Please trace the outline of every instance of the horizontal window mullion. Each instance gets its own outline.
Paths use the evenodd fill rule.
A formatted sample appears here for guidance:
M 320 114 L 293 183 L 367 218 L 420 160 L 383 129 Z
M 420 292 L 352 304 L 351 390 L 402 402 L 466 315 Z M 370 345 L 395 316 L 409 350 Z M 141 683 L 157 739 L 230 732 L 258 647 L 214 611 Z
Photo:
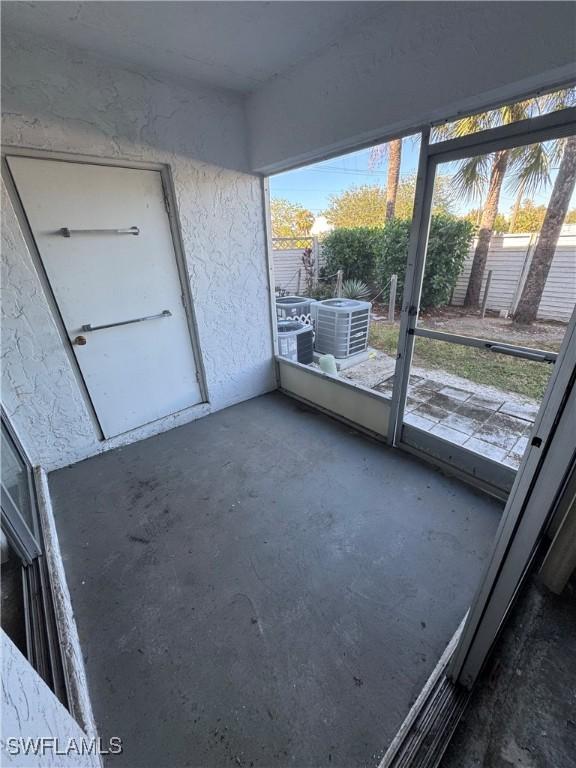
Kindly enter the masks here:
M 532 144 L 572 135 L 576 130 L 576 107 L 570 107 L 544 115 L 492 128 L 430 144 L 428 148 L 428 156 L 433 159 L 436 164 L 461 159 L 479 154 L 485 154 L 515 147 Z

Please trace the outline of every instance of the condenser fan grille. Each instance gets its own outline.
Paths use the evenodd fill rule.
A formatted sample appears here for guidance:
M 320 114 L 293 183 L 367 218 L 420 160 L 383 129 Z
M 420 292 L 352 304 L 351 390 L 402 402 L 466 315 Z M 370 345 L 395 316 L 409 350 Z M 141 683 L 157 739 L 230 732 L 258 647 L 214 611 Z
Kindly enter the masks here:
M 353 300 L 331 300 L 314 303 L 311 308 L 315 331 L 315 350 L 323 354 L 332 354 L 337 358 L 346 358 L 366 350 L 368 343 L 371 303 Z

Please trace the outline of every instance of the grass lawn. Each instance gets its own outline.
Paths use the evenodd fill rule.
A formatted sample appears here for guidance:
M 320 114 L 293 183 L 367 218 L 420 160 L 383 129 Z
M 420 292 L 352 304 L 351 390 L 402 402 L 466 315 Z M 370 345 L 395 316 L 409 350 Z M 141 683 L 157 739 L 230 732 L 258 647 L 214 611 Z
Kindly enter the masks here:
M 477 384 L 489 385 L 507 392 L 511 392 L 537 400 L 542 398 L 552 371 L 552 365 L 509 357 L 478 349 L 421 337 L 416 337 L 413 360 L 415 365 L 422 368 L 442 370 L 469 380 Z M 370 345 L 392 356 L 396 355 L 399 328 L 382 323 L 371 323 Z

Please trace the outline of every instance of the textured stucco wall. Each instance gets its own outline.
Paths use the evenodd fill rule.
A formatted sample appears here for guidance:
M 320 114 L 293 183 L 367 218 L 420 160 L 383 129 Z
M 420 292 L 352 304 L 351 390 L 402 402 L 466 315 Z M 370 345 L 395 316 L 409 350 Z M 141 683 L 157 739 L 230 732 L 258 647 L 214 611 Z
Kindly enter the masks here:
M 2 266 L 3 272 L 3 368 L 2 401 L 32 460 L 50 470 L 116 446 L 141 438 L 274 388 L 269 303 L 260 179 L 247 173 L 245 114 L 242 101 L 236 94 L 203 88 L 181 88 L 138 73 L 109 68 L 106 64 L 77 51 L 63 49 L 39 38 L 13 37 L 3 44 L 3 143 L 9 145 L 119 159 L 165 163 L 171 167 L 207 383 L 209 406 L 198 406 L 111 440 L 100 441 L 57 329 L 13 209 L 4 193 Z
M 95 768 L 102 765 L 97 755 L 83 754 L 57 755 L 54 748 L 43 749 L 44 754 L 16 754 L 20 745 L 7 739 L 35 739 L 57 737 L 59 751 L 66 751 L 71 739 L 78 748 L 87 737 L 48 687 L 4 632 L 2 630 L 2 704 L 0 760 L 3 766 L 18 766 L 22 768 L 34 768 L 42 766 L 58 766 L 62 768 Z

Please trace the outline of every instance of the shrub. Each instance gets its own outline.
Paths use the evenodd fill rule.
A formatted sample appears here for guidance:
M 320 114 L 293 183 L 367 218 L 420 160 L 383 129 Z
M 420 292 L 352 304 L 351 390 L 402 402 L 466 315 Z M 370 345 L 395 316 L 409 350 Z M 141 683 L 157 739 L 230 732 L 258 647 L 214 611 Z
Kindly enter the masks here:
M 403 291 L 411 221 L 407 220 L 393 219 L 383 228 L 349 228 L 336 229 L 325 238 L 322 248 L 325 261 L 323 275 L 332 275 L 342 268 L 345 279 L 355 279 L 370 285 L 376 283 L 382 290 L 394 272 L 398 277 L 397 304 L 401 303 Z M 474 227 L 469 221 L 444 214 L 432 216 L 421 302 L 422 308 L 441 306 L 447 304 L 471 244 Z M 388 292 L 388 287 L 383 292 L 383 300 L 387 300 Z
M 316 286 L 312 289 L 308 296 L 311 298 L 319 301 L 332 298 L 334 297 L 334 288 L 335 284 L 332 282 L 328 283 L 322 282 Z
M 368 284 L 373 284 L 375 280 L 375 273 L 376 257 L 381 249 L 383 229 L 364 228 L 344 228 L 336 229 L 326 236 L 322 244 L 323 255 L 325 260 L 323 275 L 334 275 L 338 270 L 343 269 L 344 279 L 356 279 Z
M 449 301 L 451 294 L 471 244 L 474 229 L 470 222 L 447 215 L 432 216 L 420 306 L 424 308 L 446 305 Z M 398 274 L 397 303 L 401 303 L 404 285 L 410 227 L 410 222 L 396 219 L 389 222 L 383 230 L 382 244 L 376 260 L 374 271 L 380 287 L 384 288 L 393 273 Z M 388 294 L 388 287 L 383 293 L 384 299 Z
M 350 299 L 366 299 L 370 294 L 370 289 L 364 282 L 354 279 L 344 280 L 342 286 L 342 297 Z

